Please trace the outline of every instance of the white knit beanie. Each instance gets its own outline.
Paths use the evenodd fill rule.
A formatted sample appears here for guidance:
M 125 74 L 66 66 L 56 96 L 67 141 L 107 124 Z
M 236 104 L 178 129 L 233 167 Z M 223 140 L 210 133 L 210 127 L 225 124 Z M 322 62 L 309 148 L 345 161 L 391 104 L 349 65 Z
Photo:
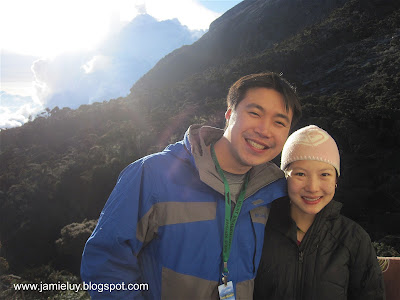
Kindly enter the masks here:
M 340 158 L 337 145 L 333 138 L 324 130 L 314 125 L 310 125 L 296 131 L 289 136 L 283 148 L 281 158 L 281 169 L 285 170 L 290 163 L 300 160 L 314 160 L 329 163 L 337 170 L 338 176 L 340 176 Z

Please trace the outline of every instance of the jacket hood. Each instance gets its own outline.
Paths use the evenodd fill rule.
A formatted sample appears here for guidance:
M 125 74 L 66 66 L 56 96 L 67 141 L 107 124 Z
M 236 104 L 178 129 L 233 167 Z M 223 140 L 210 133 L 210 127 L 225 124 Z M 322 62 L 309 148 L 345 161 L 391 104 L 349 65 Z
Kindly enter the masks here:
M 210 147 L 211 144 L 219 140 L 223 136 L 224 130 L 209 126 L 191 125 L 185 134 L 184 140 L 184 144 L 186 148 L 190 153 L 193 158 L 192 161 L 198 170 L 201 181 L 208 185 L 218 192 L 224 195 L 224 185 L 216 169 L 211 156 Z M 284 173 L 272 162 L 268 162 L 251 168 L 249 176 L 249 181 L 245 197 L 247 198 L 265 186 L 279 179 L 284 177 Z

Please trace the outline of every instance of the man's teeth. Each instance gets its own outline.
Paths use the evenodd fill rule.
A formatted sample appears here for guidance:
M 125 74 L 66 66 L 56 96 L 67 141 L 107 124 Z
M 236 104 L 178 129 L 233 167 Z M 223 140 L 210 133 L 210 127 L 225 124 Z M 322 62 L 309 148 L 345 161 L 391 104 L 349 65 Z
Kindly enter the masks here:
M 316 201 L 320 199 L 322 197 L 314 198 L 303 197 L 303 199 L 305 199 L 307 201 Z
M 248 140 L 248 143 L 252 146 L 257 149 L 261 149 L 260 150 L 267 148 L 265 146 L 257 143 L 251 140 Z

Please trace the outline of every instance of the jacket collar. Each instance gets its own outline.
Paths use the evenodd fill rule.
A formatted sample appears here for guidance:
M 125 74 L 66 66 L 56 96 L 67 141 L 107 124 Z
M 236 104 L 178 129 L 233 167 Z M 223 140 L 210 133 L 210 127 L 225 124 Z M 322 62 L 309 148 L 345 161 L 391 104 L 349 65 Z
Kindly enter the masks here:
M 191 125 L 185 134 L 184 143 L 186 147 L 193 157 L 192 159 L 199 173 L 200 179 L 219 193 L 224 194 L 224 186 L 216 169 L 210 153 L 210 145 L 220 139 L 223 135 L 224 131 L 215 127 L 196 125 Z M 269 162 L 253 167 L 249 172 L 249 182 L 245 197 L 249 197 L 263 187 L 279 179 L 285 177 L 283 173 L 273 162 Z
M 290 215 L 290 200 L 288 196 L 276 200 L 272 203 L 271 208 L 271 213 L 269 217 L 268 224 L 276 230 L 280 232 L 289 238 L 295 241 L 297 240 L 296 231 L 296 224 L 292 219 Z M 342 204 L 336 201 L 332 200 L 318 213 L 314 221 L 312 226 L 317 223 L 322 223 L 326 220 L 337 218 L 340 214 L 340 211 L 342 207 Z M 315 232 L 318 232 L 320 228 L 317 228 Z
M 296 226 L 294 222 L 290 216 L 290 201 L 288 197 L 283 197 L 276 200 L 272 203 L 271 208 L 271 212 L 269 216 L 268 222 L 268 226 L 270 226 L 275 230 L 281 233 L 286 236 L 292 240 L 296 241 L 296 232 L 295 228 Z

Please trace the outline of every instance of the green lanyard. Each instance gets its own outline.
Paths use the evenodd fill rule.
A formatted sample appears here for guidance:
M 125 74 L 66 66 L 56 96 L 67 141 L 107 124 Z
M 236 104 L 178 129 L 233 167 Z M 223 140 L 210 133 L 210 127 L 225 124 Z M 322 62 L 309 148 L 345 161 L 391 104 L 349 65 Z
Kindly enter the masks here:
M 225 286 L 227 283 L 228 270 L 227 263 L 229 258 L 233 235 L 234 230 L 236 223 L 238 217 L 243 203 L 247 187 L 249 176 L 249 172 L 246 174 L 244 184 L 241 190 L 234 210 L 231 217 L 231 205 L 230 188 L 224 173 L 218 162 L 215 152 L 213 143 L 210 148 L 212 157 L 217 170 L 224 183 L 225 191 L 225 218 L 224 227 L 223 250 L 223 259 L 224 263 L 223 272 L 223 279 Z

